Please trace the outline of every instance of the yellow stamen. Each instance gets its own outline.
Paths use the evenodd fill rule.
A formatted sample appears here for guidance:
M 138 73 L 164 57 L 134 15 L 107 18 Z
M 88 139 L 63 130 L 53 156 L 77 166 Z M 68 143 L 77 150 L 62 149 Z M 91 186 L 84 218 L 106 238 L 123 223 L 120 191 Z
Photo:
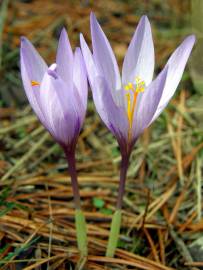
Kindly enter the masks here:
M 141 78 L 140 77 L 136 77 L 135 80 L 136 84 L 134 86 L 134 84 L 130 82 L 126 85 L 124 87 L 125 90 L 127 91 L 131 90 L 133 93 L 133 99 L 131 102 L 131 97 L 130 93 L 128 93 L 126 94 L 127 102 L 127 114 L 129 125 L 129 129 L 128 133 L 129 141 L 131 140 L 132 127 L 133 123 L 133 119 L 136 105 L 137 101 L 137 97 L 139 93 L 144 91 L 145 89 L 145 82 L 141 80 Z
M 41 84 L 39 82 L 32 80 L 31 83 L 32 86 L 39 86 Z
M 130 126 L 132 129 L 132 125 L 134 113 L 136 105 L 138 93 L 140 93 L 136 91 L 134 94 L 133 98 L 133 102 L 131 114 L 132 114 L 131 119 L 132 117 Z
M 138 92 L 139 93 L 144 91 L 145 87 L 145 82 L 141 80 L 141 78 L 140 77 L 136 77 L 135 79 L 136 83 L 136 92 Z
M 132 83 L 128 83 L 128 85 L 129 89 L 133 89 L 133 84 Z
M 131 123 L 131 103 L 130 94 L 128 94 L 130 93 L 126 94 L 127 102 L 127 114 L 129 123 Z

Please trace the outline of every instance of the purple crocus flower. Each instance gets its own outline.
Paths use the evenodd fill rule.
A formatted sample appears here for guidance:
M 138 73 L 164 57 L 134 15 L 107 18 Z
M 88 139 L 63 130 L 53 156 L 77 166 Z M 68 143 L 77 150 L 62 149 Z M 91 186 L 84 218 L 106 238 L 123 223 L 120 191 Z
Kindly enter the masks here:
M 24 88 L 31 106 L 41 122 L 59 144 L 67 149 L 66 151 L 70 151 L 75 145 L 84 120 L 87 104 L 87 83 L 85 70 L 83 60 L 80 49 L 78 47 L 73 55 L 73 53 L 65 30 L 62 31 L 59 41 L 56 59 L 57 62 L 48 67 L 44 61 L 37 52 L 31 43 L 24 37 L 21 38 L 21 48 L 20 52 L 21 58 L 21 71 Z
M 120 177 L 120 183 L 117 204 L 117 210 L 121 209 L 127 170 L 130 154 L 135 143 L 144 130 L 158 117 L 174 94 L 182 75 L 189 56 L 195 41 L 194 35 L 188 36 L 174 52 L 159 75 L 153 81 L 154 65 L 155 61 L 154 52 L 154 48 L 150 24 L 147 16 L 142 16 L 131 41 L 124 59 L 121 77 L 119 70 L 114 54 L 108 41 L 93 13 L 92 12 L 90 19 L 93 54 L 92 54 L 81 34 L 81 47 L 84 58 L 95 105 L 100 116 L 106 125 L 116 138 L 120 147 L 122 157 Z
M 31 106 L 39 119 L 44 126 L 64 150 L 69 166 L 69 171 L 71 176 L 73 192 L 76 210 L 76 226 L 79 226 L 78 230 L 82 231 L 82 223 L 85 227 L 83 214 L 80 209 L 80 200 L 75 163 L 75 149 L 77 141 L 85 116 L 87 104 L 87 94 L 88 92 L 86 70 L 80 48 L 76 48 L 75 53 L 73 53 L 70 44 L 66 31 L 63 29 L 60 36 L 56 58 L 56 62 L 49 67 L 47 65 L 29 41 L 24 37 L 21 38 L 20 58 L 21 62 L 21 74 L 24 87 L 26 94 Z M 78 242 L 79 248 L 86 252 L 84 245 L 86 245 L 86 235 L 83 236 L 82 244 Z

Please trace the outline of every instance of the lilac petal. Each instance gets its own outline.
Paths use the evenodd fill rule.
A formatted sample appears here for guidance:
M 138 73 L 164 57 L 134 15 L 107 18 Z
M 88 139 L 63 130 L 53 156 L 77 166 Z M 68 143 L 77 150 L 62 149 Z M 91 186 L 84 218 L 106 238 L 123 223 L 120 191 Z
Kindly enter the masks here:
M 96 78 L 101 77 L 98 72 L 97 68 L 96 68 L 92 54 L 84 39 L 83 35 L 81 33 L 80 38 L 80 43 L 83 56 L 87 72 L 88 78 L 90 85 L 92 91 L 94 96 L 96 97 L 95 99 L 97 104 L 96 107 L 98 107 L 98 108 L 103 106 L 103 102 L 101 96 L 105 94 L 102 91 L 109 91 L 112 93 L 113 91 L 113 97 L 114 101 L 116 104 L 124 107 L 123 92 L 120 90 L 111 89 L 114 90 L 112 91 L 110 91 L 108 87 L 103 88 L 103 89 L 101 92 L 100 90 L 97 83 Z M 106 117 L 105 116 L 101 117 L 102 119 Z M 102 114 L 105 114 L 103 111 Z M 109 95 L 109 93 L 106 94 Z
M 25 66 L 22 55 L 21 56 L 20 62 L 21 68 L 21 74 L 22 80 L 26 95 L 32 108 L 40 120 L 40 121 L 44 123 L 45 122 L 44 119 L 43 114 L 40 107 L 39 102 L 39 89 L 33 89 L 33 86 L 32 88 L 31 83 Z
M 20 59 L 21 73 L 24 89 L 31 106 L 42 123 L 45 125 L 45 121 L 42 110 L 41 109 L 39 100 L 40 92 L 40 87 L 36 85 L 32 87 L 31 80 L 41 83 L 43 77 L 47 69 L 47 66 L 43 60 L 39 55 L 32 45 L 25 37 L 21 38 Z
M 97 21 L 95 16 L 92 12 L 90 16 L 91 30 L 93 52 L 94 60 L 100 74 L 101 75 L 105 77 L 106 81 L 109 85 L 109 88 L 112 90 L 120 89 L 121 87 L 121 83 L 118 65 L 117 64 L 115 56 L 107 39 L 105 35 Z
M 81 52 L 80 48 L 76 48 L 75 54 L 74 57 L 73 76 L 74 85 L 75 85 L 79 100 L 79 108 L 80 108 L 83 115 L 85 115 L 87 104 L 87 99 L 88 89 L 86 73 L 83 57 L 81 53 Z
M 46 124 L 47 128 L 52 135 L 59 143 L 67 145 L 71 143 L 78 135 L 81 127 L 80 118 L 77 112 L 76 108 L 77 106 L 75 97 L 73 93 L 73 89 L 69 88 L 69 86 L 59 77 L 56 79 L 47 72 L 44 77 L 40 89 L 40 99 L 42 106 L 44 115 L 46 120 Z M 53 65 L 49 68 L 53 70 Z
M 100 117 L 102 118 L 105 123 L 106 121 L 106 114 L 104 110 L 100 109 L 101 108 L 103 107 L 103 102 L 101 97 L 102 95 L 102 91 L 108 91 L 108 88 L 100 90 L 96 81 L 96 79 L 99 75 L 96 67 L 94 61 L 92 54 L 84 39 L 83 35 L 81 33 L 80 38 L 80 43 L 83 56 L 87 72 L 88 78 L 93 95 L 96 108 L 99 110 Z
M 88 75 L 88 77 L 93 95 L 94 102 L 97 110 L 101 118 L 106 125 L 112 132 L 118 138 L 125 137 L 126 139 L 128 126 L 127 121 L 126 113 L 125 109 L 118 106 L 115 103 L 108 85 L 104 77 L 100 76 L 96 68 L 93 57 L 81 33 L 80 38 L 80 42 L 83 55 Z M 124 96 L 118 91 L 114 90 L 119 97 Z M 111 109 L 113 113 L 111 115 Z
M 30 81 L 35 81 L 40 83 L 48 67 L 42 58 L 38 53 L 34 47 L 29 41 L 29 40 L 24 37 L 22 37 L 21 40 L 21 57 L 23 57 L 23 61 L 29 77 Z
M 153 117 L 161 98 L 164 88 L 166 84 L 167 76 L 168 72 L 168 68 L 166 67 L 157 77 L 145 90 L 138 105 L 137 111 L 136 112 L 134 116 L 133 129 L 133 136 L 135 140 L 136 140 L 146 127 L 148 127 Z
M 126 55 L 124 59 L 122 73 L 122 80 L 123 84 L 127 84 L 129 82 L 135 82 L 135 77 L 138 76 L 143 80 L 144 80 L 146 85 L 149 85 L 152 79 L 154 70 L 154 48 L 151 30 L 150 24 L 147 16 L 142 16 L 132 39 L 128 48 Z
M 124 139 L 126 142 L 128 138 L 128 126 L 127 115 L 125 109 L 116 105 L 109 89 L 107 91 L 108 85 L 104 77 L 99 76 L 95 78 L 95 87 L 94 85 L 95 90 L 93 92 L 93 97 L 95 105 L 100 116 L 106 125 L 115 136 L 119 142 Z M 100 92 L 100 94 L 96 93 Z
M 190 35 L 192 36 L 188 36 L 174 52 L 169 59 L 166 65 L 167 67 L 168 65 L 168 72 L 167 79 L 162 96 L 155 114 L 151 122 L 152 122 L 157 118 L 167 105 L 170 100 L 174 94 L 177 87 L 180 81 L 186 65 L 188 59 L 190 55 L 192 49 L 195 42 L 195 35 Z
M 57 72 L 62 79 L 63 80 L 68 83 L 72 82 L 73 70 L 73 53 L 71 47 L 66 30 L 64 29 L 63 29 L 60 36 L 58 46 L 56 59 L 57 67 Z
M 82 34 L 80 34 L 80 44 L 84 60 L 86 68 L 89 81 L 91 88 L 92 88 L 94 81 L 95 77 L 99 75 L 96 68 L 91 51 L 90 50 Z

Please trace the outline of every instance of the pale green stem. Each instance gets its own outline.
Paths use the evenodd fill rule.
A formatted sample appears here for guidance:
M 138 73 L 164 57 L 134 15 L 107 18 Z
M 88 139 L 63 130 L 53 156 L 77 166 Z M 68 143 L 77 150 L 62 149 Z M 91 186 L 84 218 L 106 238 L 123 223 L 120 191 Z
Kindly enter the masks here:
M 111 226 L 110 232 L 107 249 L 106 254 L 107 257 L 114 257 L 115 252 L 116 250 L 120 232 L 121 220 L 121 211 L 123 199 L 123 194 L 124 196 L 126 177 L 129 159 L 129 155 L 123 155 L 122 157 L 120 173 L 120 179 L 118 196 L 116 210 L 113 216 Z
M 75 220 L 76 228 L 77 240 L 78 248 L 80 251 L 82 256 L 86 256 L 88 255 L 87 242 L 87 236 L 86 223 L 85 218 L 83 213 L 80 209 L 76 209 L 75 214 Z
M 116 249 L 119 236 L 121 223 L 121 209 L 117 209 L 119 210 L 116 210 L 113 216 L 111 226 L 110 234 L 107 248 L 106 255 L 108 257 L 114 257 L 115 251 Z

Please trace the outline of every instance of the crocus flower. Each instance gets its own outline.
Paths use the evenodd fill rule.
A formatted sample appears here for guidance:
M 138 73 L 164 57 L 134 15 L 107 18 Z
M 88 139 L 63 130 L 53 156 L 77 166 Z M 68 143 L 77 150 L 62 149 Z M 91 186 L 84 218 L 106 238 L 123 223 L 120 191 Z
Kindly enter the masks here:
M 77 141 L 85 116 L 87 104 L 87 94 L 88 90 L 87 85 L 87 78 L 83 59 L 80 48 L 76 48 L 75 53 L 73 53 L 70 44 L 66 31 L 63 29 L 60 36 L 56 58 L 56 62 L 49 67 L 47 65 L 29 41 L 24 37 L 21 38 L 20 60 L 21 60 L 21 74 L 25 92 L 32 108 L 43 125 L 64 150 L 69 166 L 69 170 L 72 182 L 73 193 L 76 209 L 76 226 L 79 226 L 81 231 L 81 224 L 85 223 L 84 218 L 80 209 L 80 197 L 78 187 L 77 177 L 75 165 L 75 149 Z M 86 238 L 83 234 L 82 244 L 78 243 L 80 249 L 84 247 Z
M 120 212 L 124 190 L 126 175 L 130 154 L 135 143 L 144 130 L 157 118 L 166 106 L 173 95 L 178 85 L 196 38 L 192 35 L 187 37 L 174 52 L 159 75 L 153 81 L 154 65 L 155 61 L 154 52 L 154 48 L 150 24 L 146 16 L 142 17 L 133 36 L 124 59 L 122 70 L 122 76 L 120 76 L 119 69 L 114 54 L 108 41 L 93 13 L 92 12 L 90 19 L 93 55 L 90 50 L 81 34 L 81 47 L 84 58 L 95 105 L 100 116 L 103 121 L 116 138 L 120 147 L 122 158 L 120 176 L 120 183 L 117 204 L 116 218 L 117 222 L 112 221 L 112 227 L 119 227 Z M 107 255 L 112 256 L 114 251 L 107 249 Z M 115 238 L 115 230 L 113 233 Z

